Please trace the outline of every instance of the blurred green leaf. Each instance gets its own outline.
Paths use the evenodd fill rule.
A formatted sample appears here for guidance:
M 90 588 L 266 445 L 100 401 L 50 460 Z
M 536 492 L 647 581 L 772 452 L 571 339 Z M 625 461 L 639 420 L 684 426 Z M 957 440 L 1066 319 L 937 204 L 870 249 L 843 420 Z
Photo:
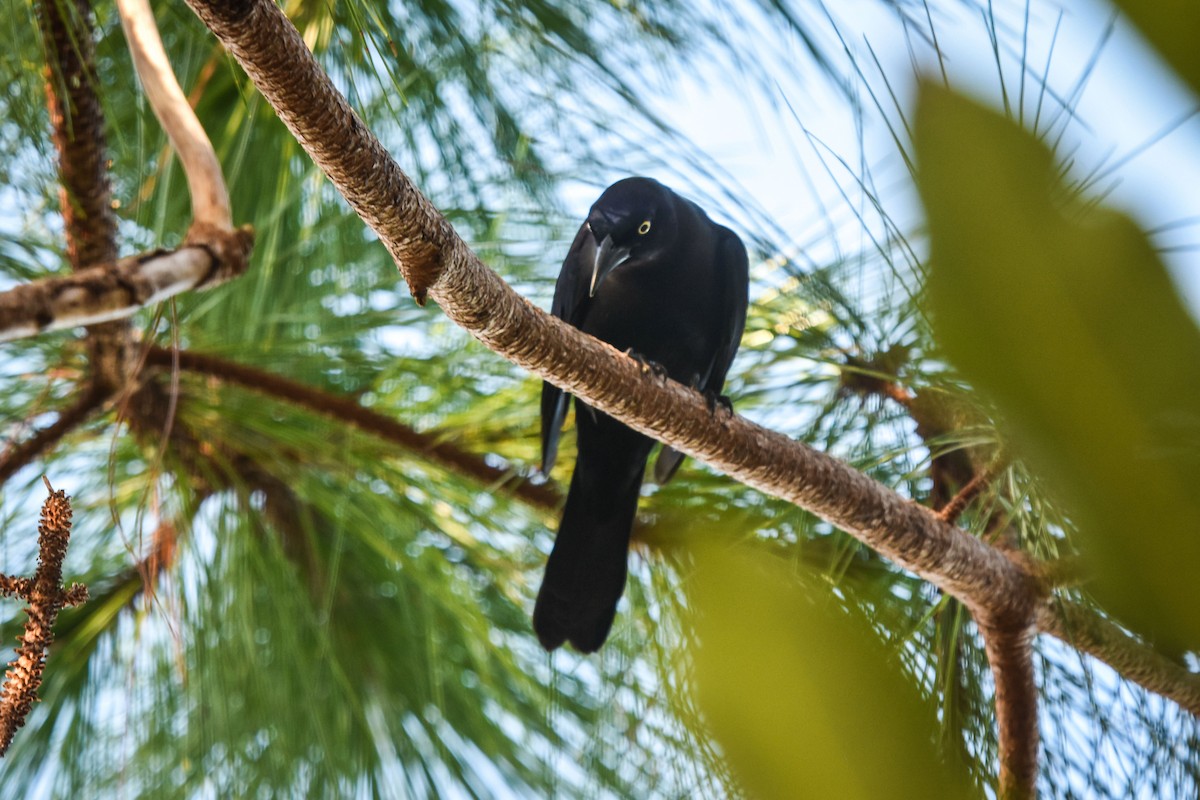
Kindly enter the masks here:
M 933 269 L 929 289 L 935 320 L 948 353 L 976 383 L 999 402 L 1018 444 L 1065 498 L 1082 530 L 1083 544 L 1096 572 L 1095 592 L 1119 618 L 1176 650 L 1200 644 L 1200 584 L 1193 573 L 1200 554 L 1196 525 L 1200 503 L 1200 336 L 1145 235 L 1126 216 L 1089 206 L 1066 191 L 1049 150 L 1004 118 L 944 89 L 926 83 L 921 92 L 916 130 L 920 193 L 928 213 Z
M 176 430 L 191 431 L 215 457 L 199 465 L 179 459 L 160 436 L 129 437 L 110 409 L 0 488 L 0 568 L 27 575 L 36 562 L 36 519 L 46 471 L 77 503 L 67 574 L 93 588 L 93 602 L 62 615 L 40 702 L 0 765 L 0 797 L 740 797 L 739 785 L 689 691 L 671 706 L 661 689 L 692 680 L 675 670 L 693 639 L 678 584 L 691 559 L 634 558 L 626 608 L 600 658 L 544 654 L 531 634 L 528 617 L 557 519 L 338 420 L 189 371 L 144 376 L 170 394 Z M 866 53 L 821 4 L 753 0 L 730 11 L 721 4 L 567 0 L 385 3 L 288 4 L 289 16 L 366 122 L 481 255 L 523 294 L 545 308 L 578 219 L 563 210 L 621 169 L 660 175 L 736 226 L 755 254 L 755 304 L 727 391 L 744 414 L 837 455 L 919 503 L 934 499 L 945 464 L 999 441 L 978 395 L 933 344 L 922 305 L 926 257 L 892 167 L 910 164 L 908 111 L 897 99 L 907 71 L 875 53 L 885 31 L 873 14 Z M 435 309 L 415 307 L 389 258 L 187 6 L 163 3 L 156 9 L 168 54 L 224 164 L 237 220 L 259 231 L 250 273 L 210 292 L 183 296 L 134 322 L 148 340 L 222 356 L 346 396 L 523 474 L 538 457 L 537 381 L 476 343 Z M 987 656 L 966 612 L 825 522 L 689 461 L 678 476 L 641 503 L 664 550 L 703 531 L 719 542 L 746 541 L 794 571 L 827 575 L 840 602 L 858 607 L 937 712 L 945 753 L 965 762 L 980 793 L 994 781 L 997 748 Z M 1037 644 L 1044 746 L 1039 787 L 1046 797 L 1197 797 L 1200 719 L 1044 637 Z M 32 3 L 5 5 L 0 119 L 0 285 L 65 270 L 57 173 L 44 96 L 44 52 Z M 682 75 L 791 109 L 791 122 L 763 114 L 762 132 L 778 127 L 799 157 L 806 140 L 840 190 L 813 219 L 774 219 L 738 187 L 741 159 L 708 159 L 663 126 L 660 98 L 677 98 Z M 138 89 L 114 6 L 96 3 L 97 63 L 124 253 L 176 245 L 191 216 L 182 173 Z M 48 423 L 88 378 L 87 349 L 77 331 L 5 344 L 0 362 L 0 449 Z M 977 531 L 1002 512 L 1026 551 L 1047 559 L 1074 553 L 1073 523 L 1019 461 L 963 519 Z M 1077 93 L 1058 94 L 1040 65 L 1077 66 L 1078 53 L 1020 43 L 1021 26 L 988 17 L 999 76 L 1020 74 L 1042 117 L 1078 134 Z M 853 71 L 856 144 L 814 138 L 807 56 L 823 42 L 836 46 L 834 72 Z M 902 18 L 916 54 L 963 34 L 946 4 L 885 3 Z M 154 576 L 141 564 L 165 524 L 179 533 L 175 561 Z M 17 601 L 0 606 L 0 636 L 11 645 L 25 618 Z M 898 159 L 864 149 L 880 123 L 892 134 Z M 1085 138 L 1112 145 L 1101 116 Z M 566 443 L 557 478 L 569 476 L 574 447 Z M 871 769 L 865 744 L 853 763 Z
M 1197 35 L 1200 30 L 1200 4 L 1192 0 L 1157 0 L 1153 3 L 1142 0 L 1117 0 L 1116 4 L 1138 27 L 1160 54 L 1196 92 L 1200 92 L 1200 49 L 1196 47 Z
M 768 555 L 751 556 L 749 549 L 698 547 L 692 597 L 698 645 L 694 652 L 700 706 L 738 774 L 755 795 L 765 798 L 819 797 L 866 798 L 964 797 L 967 785 L 937 756 L 933 708 L 923 705 L 915 685 L 906 679 L 898 659 L 881 644 L 864 614 L 835 605 L 827 587 L 808 589 Z

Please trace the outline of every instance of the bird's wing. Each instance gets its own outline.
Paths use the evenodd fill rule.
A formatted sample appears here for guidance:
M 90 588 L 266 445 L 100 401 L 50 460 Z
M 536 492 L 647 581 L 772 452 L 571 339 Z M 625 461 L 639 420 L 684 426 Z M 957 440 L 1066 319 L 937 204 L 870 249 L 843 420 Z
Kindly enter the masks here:
M 748 303 L 749 275 L 748 257 L 744 244 L 736 234 L 725 228 L 720 228 L 717 271 L 722 284 L 720 317 L 726 324 L 706 379 L 701 388 L 706 394 L 715 395 L 719 394 L 724 385 L 728 371 L 739 347 L 745 326 Z
M 738 236 L 724 227 L 719 227 L 719 238 L 715 267 L 721 290 L 719 316 L 724 325 L 713 359 L 697 388 L 714 400 L 720 393 L 741 340 L 744 329 L 748 303 L 748 258 L 745 247 Z M 655 462 L 654 477 L 656 484 L 663 485 L 671 479 L 684 459 L 685 455 L 665 444 Z
M 583 276 L 595 259 L 596 243 L 586 223 L 580 228 L 565 259 L 557 281 L 551 307 L 551 314 L 579 328 L 588 304 L 588 285 Z M 570 396 L 548 382 L 543 382 L 541 406 L 542 473 L 548 475 L 556 456 L 558 442 L 569 404 Z

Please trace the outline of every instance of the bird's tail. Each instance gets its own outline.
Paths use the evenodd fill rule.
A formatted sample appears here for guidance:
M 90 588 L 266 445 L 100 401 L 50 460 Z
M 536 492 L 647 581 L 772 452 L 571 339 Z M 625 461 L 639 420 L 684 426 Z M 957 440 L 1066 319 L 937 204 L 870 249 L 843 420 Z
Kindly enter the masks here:
M 642 470 L 612 486 L 611 476 L 586 475 L 583 464 L 579 463 L 573 475 L 561 523 L 537 599 L 533 619 L 534 629 L 543 647 L 551 651 L 567 641 L 581 653 L 593 653 L 605 642 L 614 619 L 617 604 L 624 590 L 627 574 L 627 554 L 632 527 L 636 513 Z

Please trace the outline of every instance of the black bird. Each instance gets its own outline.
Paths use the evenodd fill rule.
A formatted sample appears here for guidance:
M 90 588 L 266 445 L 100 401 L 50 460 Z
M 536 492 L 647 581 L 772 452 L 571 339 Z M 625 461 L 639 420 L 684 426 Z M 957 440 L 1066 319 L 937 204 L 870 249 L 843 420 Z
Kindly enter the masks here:
M 637 177 L 620 180 L 602 193 L 576 236 L 560 271 L 551 310 L 555 316 L 643 361 L 656 372 L 704 392 L 711 408 L 730 402 L 720 394 L 743 331 L 748 300 L 748 260 L 744 245 L 735 233 L 711 221 L 701 208 L 654 180 Z M 552 651 L 567 641 L 584 654 L 596 651 L 608 636 L 626 582 L 627 553 L 645 466 L 655 441 L 576 399 L 577 459 L 559 529 L 536 602 L 533 624 L 542 646 Z M 541 405 L 543 474 L 552 468 L 570 396 L 544 382 Z M 684 455 L 664 446 L 656 464 L 655 477 L 660 484 L 672 477 Z

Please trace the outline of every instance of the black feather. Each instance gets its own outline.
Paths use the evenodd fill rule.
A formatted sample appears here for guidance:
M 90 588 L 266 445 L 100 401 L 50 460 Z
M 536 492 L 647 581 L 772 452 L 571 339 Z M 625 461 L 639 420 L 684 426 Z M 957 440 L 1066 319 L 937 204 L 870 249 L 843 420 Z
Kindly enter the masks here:
M 711 221 L 699 207 L 654 180 L 630 177 L 609 187 L 596 202 L 570 248 L 556 284 L 552 313 L 583 331 L 664 368 L 668 376 L 711 397 L 719 396 L 744 329 L 748 291 L 748 260 L 742 241 L 731 231 Z M 576 399 L 577 459 L 560 527 L 535 608 L 534 627 L 543 646 L 550 651 L 567 641 L 584 653 L 598 649 L 608 635 L 626 579 L 628 545 L 636 512 L 638 493 L 653 441 Z M 542 467 L 547 473 L 553 464 L 569 398 L 547 382 L 542 395 Z M 677 450 L 663 448 L 654 473 L 660 483 L 670 478 L 684 458 Z

